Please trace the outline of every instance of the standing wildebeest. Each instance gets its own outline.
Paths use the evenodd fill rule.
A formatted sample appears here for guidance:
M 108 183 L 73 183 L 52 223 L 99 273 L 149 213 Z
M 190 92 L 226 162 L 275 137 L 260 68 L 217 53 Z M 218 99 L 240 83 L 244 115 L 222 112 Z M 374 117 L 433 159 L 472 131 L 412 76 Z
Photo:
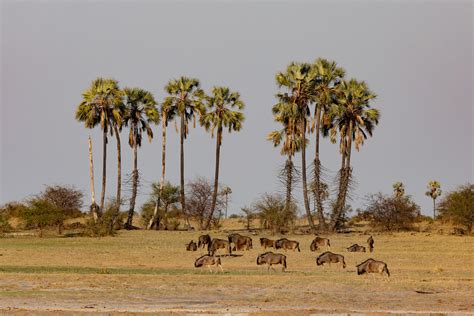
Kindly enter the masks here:
M 248 250 L 252 249 L 252 239 L 249 237 L 241 235 L 237 233 L 233 233 L 228 236 L 229 245 L 234 244 L 234 246 L 232 250 L 236 251 L 237 250 Z
M 267 264 L 267 271 L 269 271 L 270 267 L 275 271 L 275 270 L 272 266 L 272 265 L 277 264 L 281 264 L 283 265 L 282 270 L 283 272 L 287 268 L 286 257 L 285 255 L 277 253 L 270 252 L 266 252 L 262 254 L 260 254 L 257 258 L 257 265 Z
M 197 250 L 197 246 L 195 242 L 192 240 L 187 244 L 186 245 L 186 250 L 189 251 L 195 251 Z
M 260 238 L 260 243 L 261 245 L 265 250 L 268 246 L 268 248 L 273 247 L 274 247 L 275 243 L 275 241 L 273 240 L 271 240 L 267 238 Z
M 347 251 L 350 252 L 366 252 L 366 248 L 363 246 L 357 245 L 359 244 L 355 244 L 347 248 Z
M 387 278 L 390 277 L 390 274 L 386 263 L 369 258 L 363 262 L 358 265 L 356 265 L 357 269 L 357 274 L 359 275 L 373 273 L 380 273 L 381 275 L 385 275 Z
M 208 255 L 204 255 L 196 259 L 195 264 L 194 264 L 196 268 L 204 266 L 207 266 L 210 272 L 212 272 L 210 266 L 215 265 L 216 265 L 216 272 L 218 271 L 217 268 L 218 267 L 223 271 L 220 258 L 213 256 Z
M 227 249 L 228 253 L 229 254 L 233 253 L 231 251 L 230 243 L 226 240 L 222 239 L 213 239 L 211 243 L 209 244 L 208 245 L 208 251 L 209 255 L 214 255 L 215 253 L 218 249 Z
M 330 240 L 326 238 L 323 238 L 316 236 L 314 240 L 312 242 L 310 248 L 311 251 L 315 251 L 324 246 L 328 249 L 330 248 Z
M 346 266 L 344 259 L 344 256 L 327 251 L 322 254 L 316 258 L 316 263 L 318 266 L 321 265 L 326 264 L 326 263 L 330 265 L 332 263 L 341 263 L 342 268 L 345 268 Z
M 285 238 L 283 238 L 276 241 L 275 242 L 275 249 L 279 249 L 281 248 L 285 250 L 291 250 L 295 251 L 296 248 L 300 253 L 300 251 L 299 242 L 297 241 L 289 240 Z
M 369 251 L 372 252 L 373 252 L 374 246 L 373 247 L 374 243 L 374 240 L 372 236 L 370 236 L 367 240 L 368 245 L 369 247 Z
M 207 235 L 203 235 L 199 236 L 198 241 L 198 246 L 199 248 L 203 248 L 207 245 L 209 246 L 210 242 L 211 244 L 211 239 L 210 235 L 206 234 Z

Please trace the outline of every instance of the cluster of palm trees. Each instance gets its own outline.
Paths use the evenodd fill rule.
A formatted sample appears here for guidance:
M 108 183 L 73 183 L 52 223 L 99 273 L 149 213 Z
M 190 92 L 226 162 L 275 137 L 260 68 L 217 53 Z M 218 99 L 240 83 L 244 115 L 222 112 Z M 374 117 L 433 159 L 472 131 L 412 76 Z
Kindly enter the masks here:
M 282 129 L 270 133 L 267 138 L 276 146 L 281 146 L 281 154 L 287 156 L 287 161 L 285 165 L 286 185 L 286 204 L 289 208 L 292 200 L 292 188 L 294 184 L 294 171 L 293 158 L 297 152 L 301 152 L 301 158 L 303 197 L 304 205 L 308 221 L 311 229 L 316 230 L 310 206 L 308 191 L 311 191 L 314 197 L 319 230 L 335 230 L 339 220 L 346 206 L 346 201 L 350 184 L 352 170 L 351 165 L 351 153 L 354 146 L 357 151 L 371 133 L 379 120 L 379 111 L 371 107 L 370 103 L 376 96 L 369 88 L 365 82 L 354 79 L 345 80 L 345 69 L 338 66 L 336 62 L 320 58 L 311 63 L 291 62 L 285 71 L 277 73 L 276 82 L 280 90 L 276 96 L 278 101 L 272 108 L 275 121 L 282 125 Z M 322 167 L 320 159 L 320 135 L 330 137 L 331 142 L 335 144 L 339 138 L 341 161 L 341 167 L 338 173 L 338 180 L 337 197 L 333 201 L 330 217 L 327 221 L 324 209 L 324 202 L 329 196 L 328 185 L 323 181 L 321 173 Z M 313 164 L 313 176 L 312 183 L 308 187 L 306 156 L 306 147 L 309 141 L 307 137 L 311 133 L 315 133 L 315 154 Z
M 120 134 L 123 127 L 129 128 L 129 144 L 133 151 L 132 190 L 127 220 L 124 227 L 131 230 L 139 179 L 138 164 L 138 149 L 141 145 L 143 133 L 146 133 L 150 141 L 153 137 L 152 124 L 162 124 L 162 171 L 160 183 L 160 194 L 156 202 L 154 214 L 147 227 L 152 228 L 156 223 L 161 194 L 165 183 L 166 155 L 166 130 L 169 122 L 174 121 L 180 125 L 180 196 L 183 213 L 188 223 L 184 185 L 184 142 L 190 130 L 189 126 L 191 121 L 196 125 L 196 121 L 214 136 L 216 132 L 216 162 L 214 180 L 214 191 L 211 215 L 214 213 L 218 191 L 220 154 L 221 145 L 224 131 L 239 131 L 245 118 L 242 112 L 244 105 L 238 92 L 234 92 L 226 87 L 214 87 L 209 95 L 202 90 L 198 79 L 182 77 L 171 81 L 166 85 L 165 90 L 168 94 L 162 103 L 156 102 L 153 94 L 140 88 L 120 88 L 117 81 L 113 79 L 96 78 L 83 94 L 83 98 L 76 111 L 76 119 L 84 123 L 86 128 L 92 128 L 100 126 L 103 135 L 102 186 L 100 205 L 96 205 L 93 198 L 91 210 L 95 209 L 97 213 L 94 217 L 99 220 L 104 209 L 106 186 L 107 144 L 109 135 L 116 137 L 118 158 L 117 165 L 117 188 L 115 209 L 117 216 L 122 203 L 121 190 L 121 153 Z M 207 221 L 207 227 L 212 219 L 212 215 Z

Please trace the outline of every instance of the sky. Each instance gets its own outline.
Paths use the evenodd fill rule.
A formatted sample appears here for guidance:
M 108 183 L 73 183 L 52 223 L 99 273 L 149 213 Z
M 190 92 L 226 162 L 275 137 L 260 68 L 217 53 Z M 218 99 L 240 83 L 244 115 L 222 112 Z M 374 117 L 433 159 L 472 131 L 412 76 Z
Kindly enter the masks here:
M 311 62 L 320 57 L 334 60 L 347 71 L 346 77 L 364 80 L 378 96 L 371 105 L 381 111 L 381 119 L 372 137 L 352 157 L 356 185 L 351 203 L 356 208 L 365 206 L 367 194 L 378 192 L 392 193 L 393 182 L 401 181 L 425 214 L 432 214 L 432 201 L 424 195 L 429 179 L 439 180 L 444 193 L 474 180 L 473 107 L 473 66 L 472 1 L 193 1 L 1 1 L 1 91 L 0 204 L 24 199 L 43 190 L 46 185 L 63 184 L 72 185 L 84 191 L 86 204 L 90 203 L 89 172 L 87 139 L 90 134 L 93 140 L 96 187 L 96 195 L 100 197 L 101 165 L 101 133 L 99 129 L 89 130 L 75 120 L 74 115 L 82 93 L 96 77 L 112 77 L 119 81 L 121 87 L 139 87 L 151 91 L 160 103 L 166 95 L 164 87 L 169 80 L 183 75 L 199 78 L 203 88 L 209 92 L 214 85 L 223 85 L 239 92 L 246 105 L 243 129 L 238 133 L 224 135 L 221 156 L 220 181 L 233 189 L 229 213 L 239 213 L 241 208 L 254 202 L 262 193 L 280 191 L 277 174 L 285 158 L 265 139 L 268 132 L 278 128 L 270 112 L 278 89 L 274 77 L 292 61 Z M 199 127 L 191 131 L 185 145 L 185 176 L 188 181 L 201 176 L 213 179 L 215 140 Z M 142 179 L 138 199 L 138 207 L 147 200 L 151 182 L 159 180 L 161 172 L 161 129 L 155 126 L 155 139 L 150 143 L 145 141 L 137 156 Z M 179 184 L 179 135 L 170 127 L 168 134 L 167 180 Z M 330 180 L 340 165 L 339 147 L 324 139 L 321 146 L 321 158 Z M 108 147 L 107 197 L 114 197 L 116 185 L 116 164 L 115 141 L 111 140 Z M 122 132 L 123 174 L 130 174 L 132 169 L 132 152 L 127 143 L 128 132 Z M 312 137 L 307 159 L 312 160 L 314 150 Z M 300 189 L 296 194 L 303 214 L 302 194 Z

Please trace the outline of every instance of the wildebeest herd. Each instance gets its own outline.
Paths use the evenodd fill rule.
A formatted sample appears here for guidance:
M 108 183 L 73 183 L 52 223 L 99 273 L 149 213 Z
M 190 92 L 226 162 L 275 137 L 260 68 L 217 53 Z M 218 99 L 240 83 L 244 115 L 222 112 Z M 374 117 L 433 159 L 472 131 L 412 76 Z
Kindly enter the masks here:
M 206 266 L 212 272 L 211 266 L 215 266 L 223 271 L 220 256 L 215 255 L 218 250 L 223 249 L 228 255 L 232 255 L 232 251 L 241 251 L 253 249 L 252 240 L 253 238 L 235 233 L 229 234 L 227 240 L 216 238 L 212 239 L 208 234 L 199 236 L 197 245 L 192 239 L 186 246 L 186 251 L 195 251 L 207 247 L 207 254 L 200 257 L 195 260 L 195 268 Z M 310 246 L 310 251 L 327 250 L 316 258 L 316 266 L 330 265 L 335 262 L 340 265 L 342 269 L 346 268 L 346 264 L 343 255 L 334 253 L 329 250 L 331 246 L 329 239 L 316 236 Z M 356 266 L 358 275 L 373 273 L 378 273 L 388 278 L 390 274 L 386 263 L 369 258 Z M 268 248 L 281 249 L 285 251 L 291 250 L 300 252 L 300 242 L 283 238 L 274 240 L 263 237 L 259 239 L 261 247 L 265 250 Z M 283 254 L 267 251 L 257 256 L 256 265 L 267 265 L 267 272 L 271 267 L 274 271 L 273 265 L 282 264 L 282 271 L 285 271 L 287 267 L 287 256 Z M 366 247 L 356 244 L 346 248 L 348 252 L 366 252 Z M 373 252 L 374 248 L 374 240 L 371 235 L 367 240 L 367 244 L 369 252 Z

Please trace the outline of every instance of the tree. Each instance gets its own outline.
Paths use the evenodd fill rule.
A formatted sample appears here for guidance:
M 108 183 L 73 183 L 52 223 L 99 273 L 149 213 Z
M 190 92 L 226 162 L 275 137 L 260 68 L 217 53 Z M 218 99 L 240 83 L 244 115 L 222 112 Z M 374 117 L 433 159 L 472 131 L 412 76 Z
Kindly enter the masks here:
M 82 95 L 83 98 L 76 111 L 76 120 L 84 123 L 86 128 L 93 128 L 100 124 L 102 130 L 103 136 L 102 179 L 102 188 L 100 206 L 100 212 L 104 210 L 104 206 L 106 187 L 106 156 L 107 136 L 109 132 L 112 136 L 114 132 L 113 125 L 117 122 L 121 122 L 123 108 L 122 97 L 123 93 L 119 88 L 117 80 L 111 79 L 97 78 L 92 82 L 90 87 Z
M 418 216 L 419 214 L 419 206 L 413 202 L 410 196 L 403 196 L 399 197 L 393 196 L 386 196 L 381 193 L 377 193 L 369 197 L 369 203 L 365 214 L 369 216 L 371 225 L 389 231 L 405 229 L 408 229 Z
M 205 229 L 207 229 L 213 216 L 215 210 L 218 192 L 219 182 L 220 152 L 223 136 L 224 127 L 230 133 L 233 131 L 240 131 L 244 118 L 243 112 L 240 112 L 245 106 L 238 92 L 232 92 L 228 87 L 214 87 L 212 90 L 212 94 L 206 98 L 207 102 L 206 106 L 207 112 L 201 116 L 200 121 L 201 125 L 208 131 L 211 130 L 211 137 L 214 137 L 214 131 L 216 131 L 216 144 L 215 163 L 214 186 L 212 201 L 211 211 L 205 224 Z
M 321 125 L 325 124 L 323 119 L 330 107 L 335 101 L 339 92 L 339 85 L 345 74 L 345 70 L 342 68 L 337 66 L 336 62 L 320 58 L 318 58 L 312 65 L 317 73 L 314 86 L 316 99 L 314 115 L 316 140 L 315 141 L 315 154 L 313 170 L 314 172 L 313 187 L 313 191 L 318 217 L 319 230 L 326 230 L 326 222 L 324 212 L 323 202 L 325 198 L 324 194 L 327 187 L 327 184 L 322 181 L 321 176 L 320 144 Z
M 185 195 L 184 172 L 184 142 L 189 132 L 189 120 L 194 119 L 195 123 L 197 116 L 205 114 L 205 108 L 203 103 L 204 93 L 200 86 L 198 79 L 183 77 L 171 80 L 165 87 L 166 92 L 170 95 L 165 100 L 163 106 L 166 111 L 174 111 L 180 119 L 180 183 L 181 203 L 184 216 L 185 215 L 187 223 L 189 226 L 189 221 L 187 217 L 187 213 Z
M 232 190 L 229 186 L 225 186 L 222 191 L 221 193 L 225 196 L 225 217 L 227 220 L 228 216 L 228 205 L 229 195 L 232 194 Z
M 326 135 L 329 131 L 331 138 L 331 142 L 335 143 L 337 134 L 339 132 L 341 160 L 341 167 L 339 171 L 339 184 L 337 200 L 331 216 L 331 220 L 329 230 L 334 231 L 339 217 L 345 206 L 352 171 L 351 164 L 351 154 L 353 143 L 357 151 L 364 142 L 368 135 L 372 136 L 373 131 L 379 120 L 380 115 L 378 110 L 370 107 L 370 102 L 377 97 L 369 88 L 365 82 L 352 79 L 348 81 L 343 80 L 339 85 L 339 90 L 337 100 L 337 104 L 331 106 L 327 116 L 328 122 L 324 132 Z
M 397 182 L 393 184 L 393 190 L 394 196 L 400 198 L 404 196 L 405 192 L 404 184 L 401 182 Z
M 429 197 L 433 200 L 433 219 L 437 218 L 436 217 L 436 200 L 442 193 L 442 191 L 440 187 L 440 183 L 438 181 L 434 180 L 430 181 L 429 181 L 425 195 Z
M 253 221 L 257 216 L 257 215 L 252 209 L 248 207 L 243 207 L 245 208 L 241 208 L 241 210 L 244 214 L 243 218 L 240 221 L 244 223 L 247 230 L 249 230 L 251 229 L 251 225 Z
M 290 208 L 286 207 L 286 202 L 284 197 L 278 194 L 270 194 L 266 193 L 258 199 L 254 204 L 253 208 L 258 217 L 263 228 L 272 230 L 274 233 L 281 232 L 292 227 L 297 215 L 297 206 L 293 201 Z
M 199 177 L 192 181 L 187 184 L 187 193 L 188 199 L 187 203 L 188 207 L 189 215 L 195 219 L 198 223 L 201 230 L 206 229 L 206 222 L 209 216 L 212 216 L 212 201 L 213 187 L 210 182 L 206 178 Z M 224 204 L 221 195 L 218 195 L 216 202 L 216 208 L 219 210 L 223 208 Z
M 137 161 L 138 159 L 138 147 L 141 147 L 142 141 L 142 133 L 145 132 L 148 136 L 150 143 L 154 135 L 149 124 L 154 123 L 159 123 L 160 116 L 156 107 L 156 103 L 153 95 L 149 92 L 139 88 L 124 88 L 126 110 L 123 119 L 124 125 L 130 127 L 129 138 L 129 144 L 133 149 L 133 162 L 132 185 L 132 193 L 130 201 L 130 206 L 127 219 L 125 226 L 126 229 L 130 229 L 133 227 L 132 223 L 138 186 L 138 178 L 139 178 Z
M 278 102 L 272 109 L 274 115 L 278 115 L 279 113 L 288 119 L 287 123 L 290 127 L 296 129 L 298 137 L 301 137 L 302 176 L 304 205 L 308 222 L 312 230 L 316 230 L 309 205 L 306 165 L 306 130 L 308 126 L 308 118 L 310 114 L 309 104 L 315 100 L 314 81 L 316 77 L 315 68 L 306 63 L 293 63 L 289 64 L 285 72 L 279 72 L 276 76 L 276 80 L 278 87 L 284 91 L 277 93 Z
M 64 214 L 61 209 L 56 206 L 52 203 L 42 198 L 36 197 L 31 199 L 28 203 L 28 207 L 24 209 L 21 215 L 22 218 L 25 222 L 26 226 L 33 226 L 39 230 L 38 236 L 41 237 L 43 236 L 43 229 L 46 227 L 55 225 L 59 222 L 64 220 Z
M 168 182 L 166 182 L 162 187 L 160 183 L 151 183 L 152 191 L 149 200 L 143 205 L 142 210 L 142 218 L 144 219 L 145 223 L 149 223 L 153 216 L 157 217 L 155 218 L 153 227 L 160 230 L 160 225 L 162 224 L 166 230 L 167 227 L 168 213 L 170 209 L 175 209 L 180 200 L 180 190 L 179 186 L 175 186 Z M 160 207 L 156 213 L 155 212 L 156 202 L 159 197 L 161 200 Z
M 469 232 L 472 232 L 474 224 L 474 184 L 468 183 L 447 194 L 440 203 L 438 207 L 440 216 L 443 219 L 451 221 L 456 224 L 465 226 Z

